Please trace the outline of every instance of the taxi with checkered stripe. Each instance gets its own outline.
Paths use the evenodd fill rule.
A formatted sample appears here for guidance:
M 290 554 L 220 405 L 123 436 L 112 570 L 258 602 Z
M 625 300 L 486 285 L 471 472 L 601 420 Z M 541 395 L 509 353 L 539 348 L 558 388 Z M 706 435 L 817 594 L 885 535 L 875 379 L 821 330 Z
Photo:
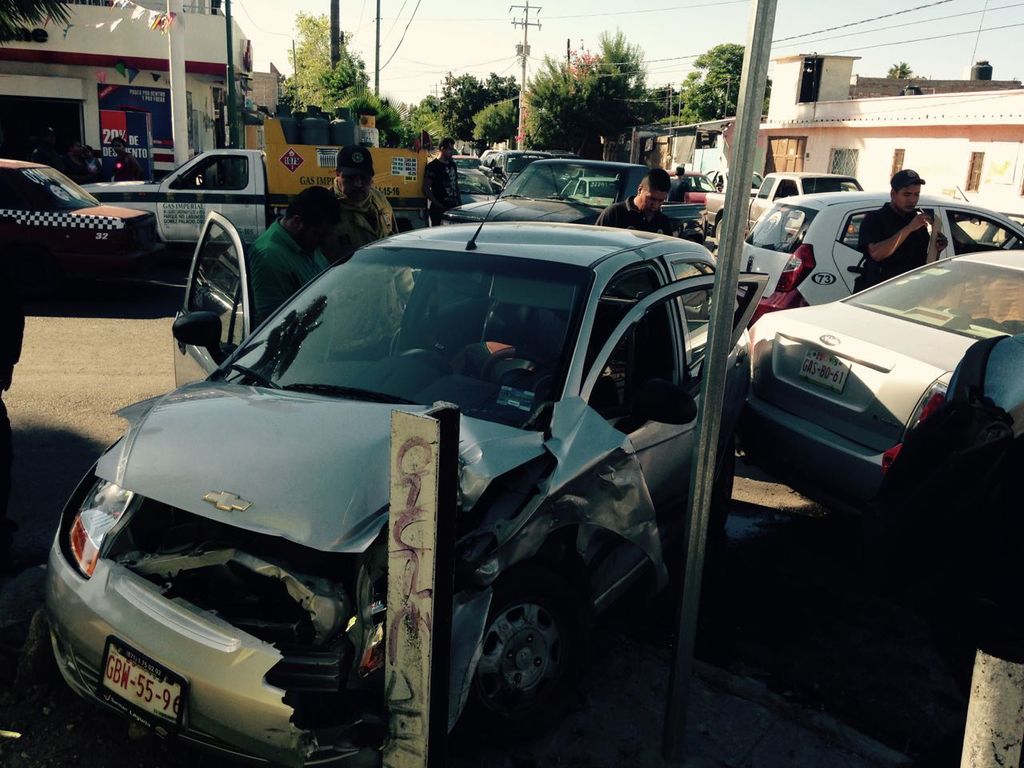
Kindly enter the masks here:
M 57 293 L 65 277 L 126 277 L 153 260 L 163 247 L 156 237 L 155 219 L 151 213 L 100 204 L 95 198 L 57 170 L 43 164 L 0 159 L 0 239 L 5 245 L 2 256 L 9 264 L 27 298 L 37 298 Z

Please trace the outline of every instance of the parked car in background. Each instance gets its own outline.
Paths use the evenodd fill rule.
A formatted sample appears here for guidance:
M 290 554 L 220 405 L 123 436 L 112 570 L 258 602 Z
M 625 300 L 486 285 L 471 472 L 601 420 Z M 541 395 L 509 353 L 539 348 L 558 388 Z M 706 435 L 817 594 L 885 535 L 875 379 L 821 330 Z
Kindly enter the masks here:
M 686 172 L 682 178 L 672 176 L 672 187 L 668 198 L 669 202 L 693 203 L 704 205 L 706 193 L 713 193 L 717 191 L 711 181 L 704 174 L 696 172 Z
M 476 169 L 480 167 L 481 163 L 481 158 L 473 155 L 453 155 L 452 159 L 456 164 L 459 169 Z
M 0 257 L 9 262 L 12 273 L 27 298 L 57 297 L 65 277 L 120 278 L 133 276 L 143 267 L 155 261 L 163 248 L 157 237 L 155 216 L 151 213 L 103 204 L 62 173 L 49 166 L 36 163 L 0 159 Z
M 486 216 L 489 221 L 545 221 L 592 225 L 606 206 L 636 194 L 640 182 L 651 169 L 645 165 L 576 159 L 542 159 L 531 164 L 515 179 L 506 185 L 498 201 L 493 207 L 488 203 L 461 206 L 445 212 L 443 222 L 448 224 L 461 223 L 478 223 Z M 661 211 L 674 222 L 676 236 L 702 243 L 704 239 L 700 224 L 701 206 L 696 204 L 665 204 Z
M 706 174 L 718 192 L 724 192 L 727 184 L 728 172 L 720 170 L 714 170 Z M 754 192 L 759 189 L 763 182 L 763 175 L 755 171 L 752 176 L 751 187 Z
M 488 158 L 486 166 L 482 165 L 481 169 L 488 169 L 495 178 L 503 183 L 507 183 L 514 177 L 521 172 L 530 164 L 538 160 L 551 158 L 546 152 L 511 150 L 504 150 Z
M 755 315 L 755 320 L 766 312 L 807 305 L 819 304 L 844 298 L 852 292 L 857 273 L 852 271 L 863 258 L 858 246 L 860 225 L 866 215 L 889 201 L 889 193 L 831 193 L 790 198 L 778 203 L 758 221 L 744 243 L 742 253 L 743 269 L 768 274 L 768 287 Z M 937 220 L 949 243 L 939 257 L 949 257 L 982 250 L 1008 250 L 1024 248 L 1024 228 L 1000 214 L 962 202 L 938 197 L 922 196 L 918 206 Z
M 766 175 L 756 192 L 752 191 L 746 213 L 745 232 L 749 231 L 764 212 L 778 200 L 799 195 L 830 192 L 846 192 L 863 190 L 856 178 L 846 175 L 801 172 L 799 173 L 770 173 Z M 717 237 L 724 213 L 725 193 L 713 192 L 705 196 L 704 229 L 708 236 Z
M 738 436 L 743 450 L 752 461 L 762 465 L 798 491 L 833 508 L 856 511 L 875 494 L 881 481 L 883 462 L 897 450 L 907 430 L 933 410 L 944 397 L 952 373 L 968 347 L 980 338 L 1024 332 L 1024 251 L 990 251 L 934 262 L 839 301 L 765 315 L 751 327 L 752 386 Z
M 67 503 L 49 558 L 46 602 L 57 665 L 73 691 L 182 742 L 272 765 L 377 764 L 388 727 L 383 666 L 394 618 L 387 603 L 389 460 L 392 412 L 425 413 L 440 399 L 459 407 L 459 495 L 450 669 L 450 727 L 461 715 L 472 720 L 473 732 L 506 742 L 532 736 L 572 700 L 585 659 L 590 620 L 642 579 L 654 590 L 668 583 L 667 553 L 680 552 L 711 302 L 716 299 L 712 258 L 696 244 L 629 230 L 533 224 L 430 228 L 376 242 L 315 278 L 250 335 L 251 290 L 243 245 L 226 218 L 211 214 L 196 252 L 175 334 L 175 370 L 180 389 L 122 411 L 131 424 L 126 435 L 101 456 Z M 735 317 L 722 420 L 721 465 L 712 500 L 719 522 L 731 492 L 732 431 L 750 383 L 744 325 L 765 279 L 757 275 L 740 277 Z
M 458 168 L 460 199 L 461 205 L 492 201 L 501 190 L 501 185 L 495 182 L 487 175 L 478 170 Z
M 1024 226 L 1024 213 L 1009 212 L 1004 214 L 1008 218 L 1012 221 L 1020 225 Z

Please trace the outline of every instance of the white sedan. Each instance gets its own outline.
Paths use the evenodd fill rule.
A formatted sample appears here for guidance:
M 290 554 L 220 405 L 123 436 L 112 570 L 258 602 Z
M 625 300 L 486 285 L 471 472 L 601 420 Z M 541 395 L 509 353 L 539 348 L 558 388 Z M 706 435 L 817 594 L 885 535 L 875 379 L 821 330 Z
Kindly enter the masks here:
M 903 440 L 906 430 L 943 399 L 951 375 L 967 348 L 978 339 L 1003 334 L 1024 334 L 1024 251 L 979 253 L 929 264 L 840 301 L 765 315 L 751 327 L 752 385 L 739 430 L 739 440 L 747 455 L 799 491 L 836 509 L 857 510 L 878 491 L 884 458 Z
M 863 258 L 858 246 L 860 226 L 866 215 L 889 201 L 889 194 L 884 192 L 843 192 L 788 197 L 777 203 L 754 225 L 743 246 L 742 263 L 746 271 L 765 273 L 769 276 L 768 286 L 754 316 L 754 321 L 767 312 L 834 301 L 851 295 L 857 273 L 850 271 Z M 944 258 L 974 252 L 1024 248 L 1024 226 L 999 213 L 958 201 L 937 197 L 922 196 L 918 206 L 933 217 L 949 242 L 940 256 Z

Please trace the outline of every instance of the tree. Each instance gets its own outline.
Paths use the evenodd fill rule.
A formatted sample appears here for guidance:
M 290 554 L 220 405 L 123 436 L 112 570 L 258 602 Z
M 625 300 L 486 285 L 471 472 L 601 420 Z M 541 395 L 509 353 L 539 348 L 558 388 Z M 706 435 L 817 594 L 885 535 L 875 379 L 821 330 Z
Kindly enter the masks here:
M 345 100 L 366 87 L 369 81 L 365 64 L 361 57 L 350 51 L 347 45 L 341 45 L 339 64 L 332 69 L 330 63 L 330 22 L 326 15 L 316 16 L 300 12 L 296 15 L 297 41 L 294 55 L 290 57 L 294 74 L 284 82 L 285 92 L 295 109 L 305 109 L 311 106 L 319 107 L 329 112 L 342 105 Z
M 569 148 L 581 152 L 600 137 L 616 135 L 629 126 L 645 121 L 651 114 L 642 52 L 638 46 L 629 44 L 621 32 L 601 35 L 598 54 L 587 51 L 570 52 L 569 62 L 546 57 L 541 69 L 531 81 L 528 93 L 527 130 L 531 143 L 546 147 Z
M 696 58 L 694 62 L 694 69 L 682 84 L 681 97 L 683 101 L 682 122 L 692 123 L 715 119 L 736 114 L 744 52 L 744 45 L 726 43 L 715 46 Z
M 5 41 L 13 38 L 21 27 L 37 24 L 49 18 L 54 21 L 65 25 L 69 18 L 67 3 L 62 0 L 0 0 L 0 46 Z
M 907 62 L 901 61 L 890 67 L 887 74 L 887 78 L 896 79 L 906 79 L 912 77 L 914 73 L 910 65 Z
M 475 126 L 473 136 L 476 141 L 489 145 L 510 139 L 516 135 L 518 127 L 518 119 L 517 108 L 512 100 L 507 100 L 486 107 L 474 116 Z
M 352 110 L 354 115 L 373 115 L 375 119 L 375 126 L 379 133 L 380 145 L 384 147 L 394 147 L 401 146 L 405 138 L 405 121 L 403 115 L 403 109 L 395 105 L 386 97 L 381 97 L 365 89 L 357 92 L 345 99 L 341 105 Z
M 423 132 L 427 133 L 435 144 L 443 138 L 444 130 L 440 115 L 440 102 L 437 97 L 430 95 L 421 100 L 419 104 L 410 110 L 406 123 L 407 139 L 406 143 L 411 144 L 411 142 L 419 138 Z
M 440 108 L 439 112 L 445 132 L 454 138 L 466 141 L 473 140 L 474 116 L 489 105 L 513 98 L 518 97 L 519 88 L 514 77 L 500 77 L 492 72 L 485 82 L 470 74 L 455 76 L 449 74 L 446 78 L 440 101 Z

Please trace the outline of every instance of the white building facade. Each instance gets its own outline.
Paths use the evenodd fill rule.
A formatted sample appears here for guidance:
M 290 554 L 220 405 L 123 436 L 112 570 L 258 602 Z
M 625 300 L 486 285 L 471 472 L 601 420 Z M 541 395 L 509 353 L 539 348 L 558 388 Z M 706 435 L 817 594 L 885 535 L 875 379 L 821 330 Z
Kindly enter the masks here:
M 926 192 L 956 197 L 999 211 L 1024 213 L 1024 89 L 993 90 L 855 99 L 848 97 L 854 57 L 810 55 L 777 58 L 769 112 L 758 139 L 766 148 L 766 170 L 850 173 L 857 176 L 866 189 L 887 189 L 892 174 L 905 167 L 914 169 L 927 180 Z
M 159 0 L 114 0 L 114 4 L 72 0 L 68 6 L 70 20 L 64 24 L 51 20 L 23 29 L 16 38 L 0 44 L 0 129 L 3 133 L 0 155 L 24 160 L 42 129 L 52 126 L 57 136 L 57 152 L 62 152 L 75 139 L 99 149 L 108 143 L 101 130 L 101 115 L 119 112 L 148 115 L 153 166 L 158 175 L 173 168 L 169 70 L 169 34 L 184 35 L 189 155 L 223 145 L 226 134 L 227 64 L 226 26 L 218 0 L 185 0 L 183 12 L 170 20 L 166 3 Z M 252 66 L 251 45 L 236 23 L 232 25 L 233 58 L 238 80 L 240 104 Z

